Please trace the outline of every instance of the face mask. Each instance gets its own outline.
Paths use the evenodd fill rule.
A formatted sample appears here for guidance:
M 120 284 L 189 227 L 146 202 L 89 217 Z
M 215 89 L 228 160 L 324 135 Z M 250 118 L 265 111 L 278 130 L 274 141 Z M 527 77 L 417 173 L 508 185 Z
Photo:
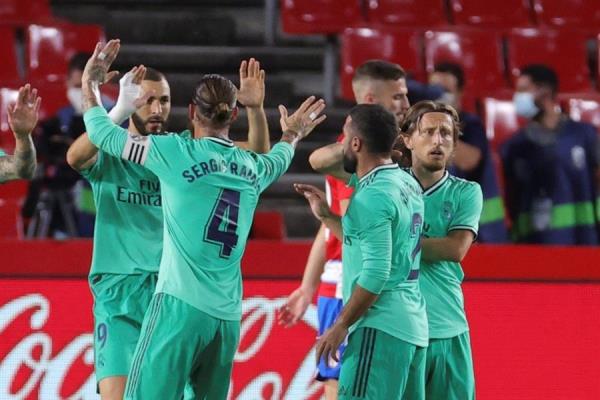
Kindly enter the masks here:
M 444 92 L 444 94 L 436 101 L 449 105 L 453 107 L 455 107 L 456 97 L 454 93 L 448 92 Z
M 67 97 L 72 107 L 74 108 L 77 115 L 81 115 L 83 112 L 82 88 L 69 87 L 67 90 Z
M 535 102 L 533 94 L 528 92 L 516 92 L 513 97 L 513 103 L 514 103 L 517 115 L 527 118 L 533 118 L 540 111 Z

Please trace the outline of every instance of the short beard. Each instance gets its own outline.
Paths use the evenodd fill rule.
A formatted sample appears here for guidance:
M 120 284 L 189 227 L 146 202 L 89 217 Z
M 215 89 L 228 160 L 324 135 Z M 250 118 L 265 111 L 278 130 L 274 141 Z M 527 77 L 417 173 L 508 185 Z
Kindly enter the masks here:
M 357 166 L 357 159 L 351 157 L 344 152 L 343 157 L 343 167 L 344 171 L 348 173 L 353 174 L 356 172 Z
M 145 123 L 143 119 L 136 114 L 138 113 L 133 113 L 131 117 L 133 124 L 136 128 L 140 135 L 145 136 L 147 136 L 151 134 L 161 135 L 165 133 L 166 131 L 166 125 L 167 121 L 165 120 L 162 125 L 162 132 L 147 132 L 145 128 Z

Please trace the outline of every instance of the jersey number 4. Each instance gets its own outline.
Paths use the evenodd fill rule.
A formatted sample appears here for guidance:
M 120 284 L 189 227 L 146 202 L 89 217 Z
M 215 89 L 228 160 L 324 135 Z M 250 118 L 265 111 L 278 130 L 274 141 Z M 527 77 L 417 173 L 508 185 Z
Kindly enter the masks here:
M 240 196 L 240 192 L 224 188 L 213 209 L 209 223 L 205 229 L 204 241 L 221 246 L 220 256 L 227 259 L 231 254 L 232 250 L 236 247 L 239 237 L 237 233 L 238 220 Z

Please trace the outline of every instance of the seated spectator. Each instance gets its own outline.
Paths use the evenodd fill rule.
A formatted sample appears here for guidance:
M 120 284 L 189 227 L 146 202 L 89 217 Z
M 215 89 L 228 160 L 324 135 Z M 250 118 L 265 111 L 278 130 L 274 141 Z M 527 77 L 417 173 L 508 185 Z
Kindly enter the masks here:
M 445 92 L 439 101 L 443 101 L 454 107 L 459 112 L 462 134 L 455 152 L 453 164 L 449 169 L 453 175 L 479 183 L 482 188 L 484 202 L 480 225 L 478 240 L 482 242 L 493 243 L 502 243 L 507 241 L 507 233 L 503 203 L 489 145 L 483 125 L 479 117 L 475 115 L 462 110 L 462 98 L 465 81 L 464 72 L 459 65 L 451 63 L 440 63 L 435 66 L 434 71 L 429 77 L 429 81 L 432 86 L 442 86 Z
M 507 208 L 513 223 L 512 232 L 516 241 L 523 243 L 574 245 L 595 245 L 599 244 L 598 227 L 598 211 L 595 207 L 598 194 L 598 162 L 600 158 L 597 133 L 592 125 L 573 121 L 561 111 L 557 98 L 559 83 L 556 73 L 546 65 L 529 65 L 522 68 L 516 84 L 514 99 L 517 114 L 528 119 L 527 125 L 505 143 L 501 150 L 505 174 Z
M 66 161 L 66 152 L 71 144 L 85 129 L 82 114 L 82 102 L 81 79 L 89 54 L 80 53 L 73 56 L 69 63 L 66 79 L 66 97 L 69 102 L 58 111 L 56 115 L 42 122 L 36 132 L 36 145 L 40 162 L 40 168 L 35 179 L 31 182 L 28 194 L 23 210 L 23 215 L 26 219 L 31 218 L 27 233 L 27 237 L 43 237 L 48 236 L 59 238 L 81 236 L 92 237 L 95 210 L 90 187 L 77 172 L 70 168 Z M 104 99 L 104 106 L 112 106 L 110 99 Z

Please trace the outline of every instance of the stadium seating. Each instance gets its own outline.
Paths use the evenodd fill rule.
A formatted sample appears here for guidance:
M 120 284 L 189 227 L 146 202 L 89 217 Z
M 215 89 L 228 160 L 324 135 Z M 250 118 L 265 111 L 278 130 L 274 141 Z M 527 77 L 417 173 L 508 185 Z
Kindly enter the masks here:
M 492 98 L 487 98 L 483 99 L 483 104 L 484 122 L 486 130 L 486 134 L 493 151 L 498 151 L 501 145 L 519 129 L 520 125 L 512 100 Z
M 465 93 L 476 94 L 489 93 L 507 87 L 505 76 L 500 36 L 495 31 L 488 31 L 464 29 L 441 31 L 427 31 L 424 36 L 425 56 L 425 65 L 427 72 L 432 72 L 436 64 L 440 62 L 452 62 L 462 66 L 466 77 Z
M 282 0 L 280 4 L 281 16 L 282 25 L 284 32 L 292 34 L 332 34 L 341 32 L 345 27 L 363 23 L 362 4 L 360 0 Z
M 543 24 L 560 28 L 569 28 L 584 29 L 596 33 L 600 27 L 600 7 L 597 0 L 533 0 L 534 8 L 538 20 Z
M 49 2 L 48 0 L 0 0 L 0 21 L 7 23 L 20 24 L 33 22 L 48 21 L 51 17 Z
M 19 74 L 17 64 L 16 45 L 14 28 L 10 26 L 0 26 L 0 48 L 2 48 L 3 55 L 3 59 L 0 63 L 0 82 L 12 82 L 19 79 Z
M 600 129 L 600 94 L 589 95 L 589 94 L 578 95 L 574 94 L 566 94 L 561 96 L 563 101 L 561 102 L 565 111 L 573 120 L 590 123 Z
M 412 26 L 425 27 L 444 25 L 448 23 L 446 16 L 443 0 L 371 0 L 366 2 L 368 5 L 368 19 L 369 23 L 381 23 L 394 25 L 398 27 Z
M 96 25 L 79 25 L 67 23 L 59 23 L 50 25 L 42 25 L 32 24 L 27 28 L 26 37 L 26 45 L 28 69 L 28 80 L 45 80 L 51 82 L 61 81 L 65 76 L 69 59 L 77 52 L 93 52 L 96 43 L 105 40 L 102 28 Z
M 344 31 L 341 38 L 341 81 L 342 95 L 345 99 L 353 100 L 351 81 L 356 67 L 369 59 L 383 59 L 400 64 L 404 69 L 416 78 L 423 79 L 423 68 L 421 51 L 422 45 L 422 34 L 414 29 L 380 28 L 349 28 Z
M 590 91 L 592 90 L 587 58 L 586 39 L 583 33 L 576 31 L 565 31 L 526 29 L 514 29 L 508 35 L 508 57 L 509 69 L 515 79 L 519 74 L 519 68 L 529 64 L 535 64 L 540 63 L 550 65 L 557 73 L 560 81 L 559 90 L 567 92 Z
M 477 0 L 450 0 L 450 7 L 452 14 L 453 22 L 458 25 L 469 25 L 484 28 L 503 28 L 522 27 L 532 25 L 533 21 L 529 0 L 507 0 L 494 2 Z

